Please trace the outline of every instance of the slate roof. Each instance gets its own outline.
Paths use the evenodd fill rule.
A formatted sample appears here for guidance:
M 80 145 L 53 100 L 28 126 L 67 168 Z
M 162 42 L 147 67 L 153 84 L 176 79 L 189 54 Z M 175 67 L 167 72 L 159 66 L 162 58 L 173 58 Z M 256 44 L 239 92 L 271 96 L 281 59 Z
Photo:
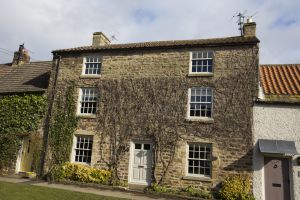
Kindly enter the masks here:
M 145 42 L 137 43 L 117 44 L 113 44 L 101 46 L 86 46 L 71 48 L 54 50 L 52 53 L 77 52 L 83 51 L 88 52 L 103 50 L 123 50 L 134 49 L 157 48 L 174 48 L 183 47 L 214 46 L 225 46 L 245 44 L 255 44 L 259 42 L 259 39 L 255 37 L 247 37 L 235 36 L 237 37 L 216 38 L 208 39 L 186 40 L 181 40 L 161 41 Z
M 288 101 L 286 100 L 300 101 L 300 64 L 269 64 L 267 65 L 260 65 L 259 72 L 260 84 L 263 90 L 264 95 L 268 98 L 274 100 L 280 100 Z
M 0 64 L 0 78 L 3 74 L 4 75 L 12 69 L 11 66 L 11 64 L 9 63 L 5 64 Z
M 50 72 L 52 65 L 52 61 L 44 61 L 40 62 L 32 62 L 20 65 L 6 66 L 2 64 L 0 67 L 3 70 L 0 70 L 0 93 L 4 94 L 11 93 L 35 92 L 42 92 L 46 90 L 48 86 L 49 76 L 50 76 Z

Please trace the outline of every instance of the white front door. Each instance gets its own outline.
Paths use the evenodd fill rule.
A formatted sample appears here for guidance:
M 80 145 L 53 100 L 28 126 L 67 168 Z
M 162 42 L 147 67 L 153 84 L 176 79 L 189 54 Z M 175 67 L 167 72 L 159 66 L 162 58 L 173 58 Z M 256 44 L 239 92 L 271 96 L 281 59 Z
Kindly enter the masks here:
M 131 174 L 131 181 L 132 183 L 143 184 L 148 184 L 148 186 L 151 182 L 151 177 L 152 157 L 152 143 L 136 142 L 132 144 L 132 156 L 131 163 L 132 161 Z

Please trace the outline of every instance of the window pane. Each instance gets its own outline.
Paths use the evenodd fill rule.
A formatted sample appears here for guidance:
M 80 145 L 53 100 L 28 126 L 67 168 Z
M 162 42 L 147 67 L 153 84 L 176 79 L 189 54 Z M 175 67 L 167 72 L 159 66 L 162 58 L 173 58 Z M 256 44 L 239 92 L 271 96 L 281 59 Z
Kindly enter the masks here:
M 188 173 L 193 174 L 193 167 L 189 167 L 188 169 Z
M 197 58 L 197 53 L 193 52 L 195 53 L 192 53 L 192 58 Z
M 194 170 L 194 174 L 199 174 L 199 167 L 195 167 Z
M 143 145 L 136 143 L 135 145 L 135 149 L 141 149 L 141 146 Z
M 210 168 L 205 168 L 205 175 L 210 176 L 211 175 L 211 171 Z
M 150 144 L 144 144 L 144 150 L 150 150 Z

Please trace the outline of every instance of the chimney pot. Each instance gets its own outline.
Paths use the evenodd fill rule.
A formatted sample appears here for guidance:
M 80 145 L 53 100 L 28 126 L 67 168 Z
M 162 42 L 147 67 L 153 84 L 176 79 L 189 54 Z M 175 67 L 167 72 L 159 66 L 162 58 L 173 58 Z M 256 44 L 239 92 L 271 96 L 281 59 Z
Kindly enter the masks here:
M 251 20 L 253 19 L 249 18 L 247 20 L 247 24 L 246 22 L 243 26 L 243 36 L 246 37 L 255 37 L 256 35 L 256 23 Z
M 248 17 L 250 18 L 247 18 L 247 23 L 252 23 L 253 21 L 252 17 Z
M 30 61 L 30 56 L 28 50 L 24 48 L 24 44 L 20 45 L 19 46 L 19 50 L 15 52 L 14 51 L 14 55 L 12 63 L 13 65 L 17 65 L 25 63 L 29 63 Z
M 106 36 L 101 32 L 94 32 L 93 35 L 93 41 L 92 46 L 99 46 L 110 45 L 111 41 L 109 40 L 107 36 Z

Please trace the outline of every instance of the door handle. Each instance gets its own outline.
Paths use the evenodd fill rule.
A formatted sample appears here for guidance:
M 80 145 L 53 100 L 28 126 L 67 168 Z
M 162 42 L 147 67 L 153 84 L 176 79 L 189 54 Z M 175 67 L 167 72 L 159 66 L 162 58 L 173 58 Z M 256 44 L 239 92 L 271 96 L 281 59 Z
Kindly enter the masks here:
M 272 183 L 272 186 L 275 187 L 281 187 L 281 184 L 277 183 Z
M 139 164 L 138 168 L 144 168 L 144 166 L 140 165 Z

